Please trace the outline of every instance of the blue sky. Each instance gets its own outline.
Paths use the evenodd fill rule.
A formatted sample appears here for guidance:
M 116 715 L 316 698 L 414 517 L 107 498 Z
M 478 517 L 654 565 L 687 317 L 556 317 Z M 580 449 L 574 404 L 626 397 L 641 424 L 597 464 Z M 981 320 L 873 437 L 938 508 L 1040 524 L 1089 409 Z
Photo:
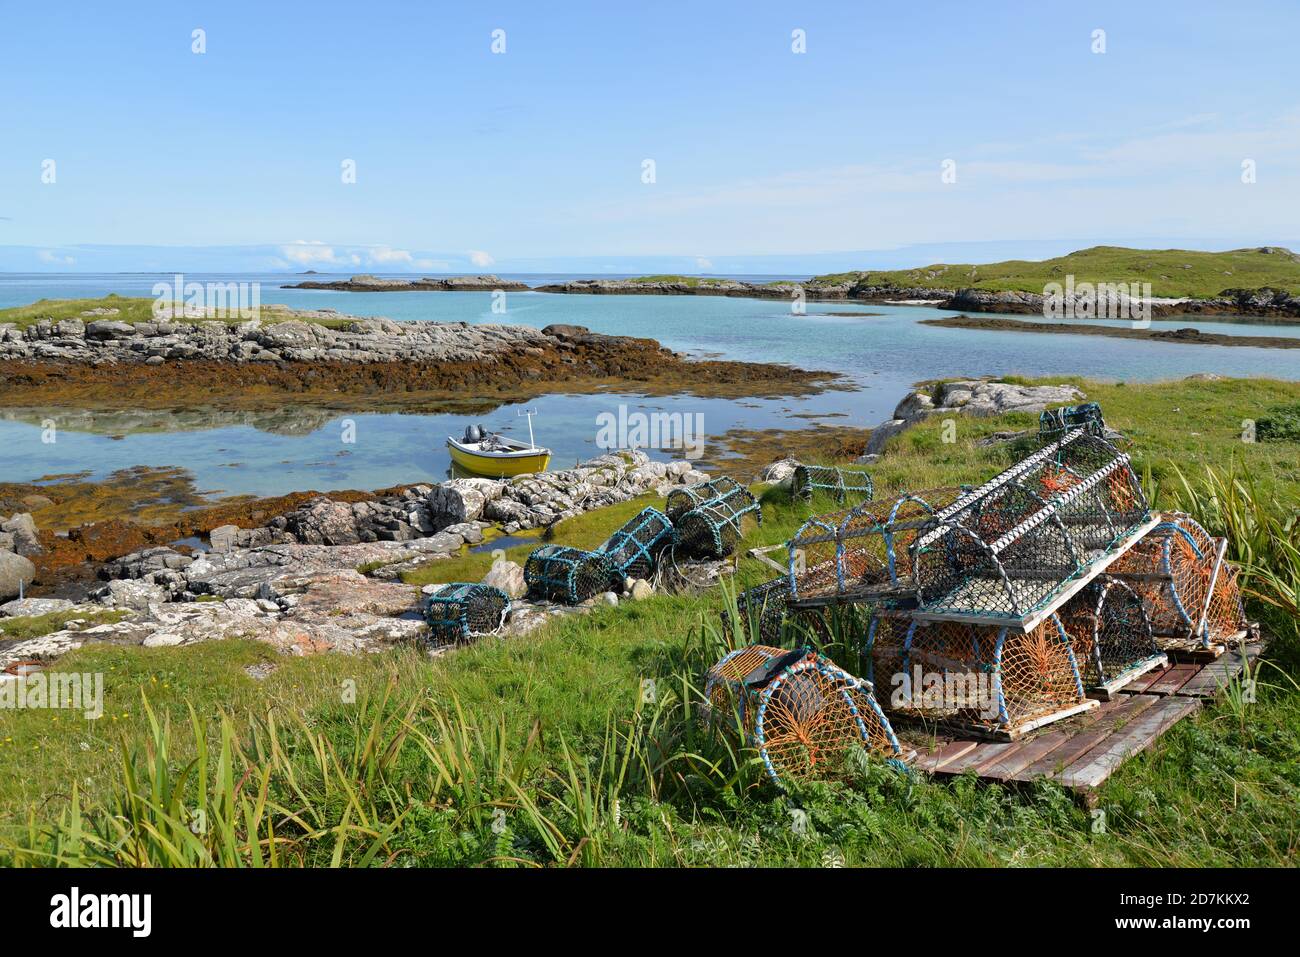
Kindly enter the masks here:
M 226 3 L 3 3 L 0 28 L 0 270 L 213 268 L 420 271 L 680 268 L 781 272 L 891 264 L 911 256 L 1045 255 L 1095 242 L 1213 247 L 1300 242 L 1300 111 L 1293 67 L 1300 6 L 1291 2 L 987 3 L 373 3 Z M 341 183 L 341 162 L 356 161 L 356 183 Z M 193 29 L 206 31 L 206 53 L 191 52 Z M 791 52 L 794 29 L 805 30 L 807 53 Z M 505 30 L 506 53 L 490 51 L 495 29 Z M 1241 182 L 1244 160 L 1254 160 L 1257 182 Z M 55 183 L 40 181 L 46 159 L 55 160 Z M 1106 53 L 1092 53 L 1096 29 L 1105 30 Z M 641 182 L 645 159 L 655 162 L 655 183 Z M 943 161 L 955 162 L 956 182 L 942 182 Z

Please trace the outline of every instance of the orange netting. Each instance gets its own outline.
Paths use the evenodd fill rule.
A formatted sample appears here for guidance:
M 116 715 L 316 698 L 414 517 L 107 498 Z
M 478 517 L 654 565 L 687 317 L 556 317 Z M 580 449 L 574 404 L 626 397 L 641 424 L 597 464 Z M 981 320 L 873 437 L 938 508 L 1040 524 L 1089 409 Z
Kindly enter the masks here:
M 1054 614 L 1028 633 L 996 627 L 953 622 L 918 622 L 902 661 L 911 687 L 910 709 L 989 729 L 1014 731 L 1028 722 L 1073 708 L 1085 701 L 1070 644 Z M 884 665 L 890 644 L 882 646 L 880 663 Z
M 708 672 L 705 694 L 712 714 L 727 724 L 726 716 L 733 716 L 730 725 L 757 748 L 771 777 L 777 782 L 838 777 L 852 770 L 855 756 L 871 753 L 898 759 L 902 750 L 874 699 L 870 685 L 848 674 L 825 658 L 809 651 L 794 652 L 769 646 L 753 646 L 730 653 Z
M 1224 550 L 1222 540 L 1213 538 L 1191 516 L 1174 512 L 1108 569 L 1110 574 L 1125 581 L 1141 596 L 1154 633 L 1162 647 L 1203 647 L 1228 640 L 1246 627 L 1235 567 L 1220 558 Z M 1212 581 L 1215 594 L 1209 594 Z
M 1058 614 L 1073 647 L 1077 664 L 1085 684 L 1089 686 L 1103 685 L 1125 677 L 1126 672 L 1136 678 L 1140 666 L 1148 663 L 1160 653 L 1139 593 L 1121 580 L 1103 576 L 1070 600 Z

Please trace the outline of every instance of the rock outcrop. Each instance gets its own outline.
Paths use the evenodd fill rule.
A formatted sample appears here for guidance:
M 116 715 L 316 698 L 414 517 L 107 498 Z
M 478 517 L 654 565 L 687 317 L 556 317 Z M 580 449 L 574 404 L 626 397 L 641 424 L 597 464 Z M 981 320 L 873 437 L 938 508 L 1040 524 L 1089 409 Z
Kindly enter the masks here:
M 505 280 L 495 275 L 460 276 L 454 277 L 423 277 L 411 279 L 397 278 L 381 278 L 364 273 L 345 280 L 308 280 L 295 284 L 282 286 L 281 288 L 373 292 L 419 291 L 527 291 L 531 288 L 526 283 L 516 280 Z
M 891 419 L 878 425 L 872 432 L 863 457 L 863 461 L 872 461 L 881 454 L 889 440 L 923 419 L 936 414 L 949 415 L 962 414 L 978 416 L 993 416 L 1011 412 L 1040 412 L 1050 406 L 1076 403 L 1086 399 L 1085 393 L 1074 387 L 1066 385 L 1027 386 L 981 380 L 959 380 L 939 384 L 933 392 L 913 391 L 897 404 Z

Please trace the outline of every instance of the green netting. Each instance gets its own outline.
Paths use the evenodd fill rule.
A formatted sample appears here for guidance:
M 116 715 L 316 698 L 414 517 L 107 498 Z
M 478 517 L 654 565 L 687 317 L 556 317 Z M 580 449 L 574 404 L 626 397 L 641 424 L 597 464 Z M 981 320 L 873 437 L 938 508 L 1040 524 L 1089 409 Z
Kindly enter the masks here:
M 1046 443 L 1059 439 L 1072 430 L 1080 428 L 1098 437 L 1104 436 L 1105 424 L 1100 406 L 1094 402 L 1072 406 L 1067 406 L 1043 411 L 1040 415 L 1039 430 L 1040 442 Z
M 954 617 L 1023 619 L 1048 607 L 1068 585 L 1105 559 L 1128 547 L 1149 516 L 1148 502 L 1126 455 L 1081 428 L 1029 456 L 936 514 L 913 544 L 916 581 L 924 611 Z
M 792 481 L 792 495 L 805 501 L 811 501 L 816 493 L 829 495 L 843 505 L 852 499 L 869 502 L 873 496 L 873 481 L 866 471 L 858 471 L 829 466 L 799 465 L 795 469 Z
M 665 514 L 654 508 L 648 506 L 613 534 L 598 550 L 606 555 L 622 577 L 648 579 L 653 573 L 657 565 L 661 551 L 673 542 L 675 533 L 672 523 Z
M 614 587 L 622 579 L 606 554 L 552 544 L 540 547 L 530 554 L 525 565 L 524 574 L 529 596 L 567 604 L 578 604 Z
M 1158 647 L 1141 596 L 1123 581 L 1103 574 L 1067 603 L 1059 614 L 1072 643 L 1085 683 L 1091 686 L 1109 684 L 1150 669 L 1154 659 L 1165 659 Z
M 465 643 L 480 635 L 493 633 L 500 629 L 510 608 L 510 601 L 505 592 L 491 586 L 468 583 L 448 583 L 426 598 L 424 609 L 424 616 L 429 625 L 431 643 L 438 646 Z
M 702 505 L 734 494 L 738 491 L 750 495 L 739 482 L 729 476 L 721 476 L 715 479 L 693 485 L 676 488 L 670 491 L 666 497 L 664 512 L 674 524 L 686 513 Z
M 700 558 L 722 558 L 732 554 L 744 534 L 743 523 L 746 516 L 752 516 L 761 524 L 761 506 L 747 490 L 739 486 L 732 491 L 708 501 L 685 513 L 675 522 L 678 542 L 688 556 Z

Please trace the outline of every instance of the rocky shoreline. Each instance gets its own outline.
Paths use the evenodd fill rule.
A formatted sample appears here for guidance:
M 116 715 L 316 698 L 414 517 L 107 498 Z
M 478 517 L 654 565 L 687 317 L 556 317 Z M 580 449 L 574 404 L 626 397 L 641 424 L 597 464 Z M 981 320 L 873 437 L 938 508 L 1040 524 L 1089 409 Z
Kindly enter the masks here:
M 3 524 L 16 530 L 0 551 L 13 570 L 15 586 L 0 591 L 0 616 L 115 610 L 128 614 L 125 621 L 82 627 L 75 624 L 39 638 L 0 642 L 0 666 L 24 659 L 46 660 L 87 643 L 101 641 L 150 647 L 240 637 L 269 642 L 285 653 L 305 654 L 328 650 L 372 652 L 426 633 L 419 611 L 420 588 L 401 582 L 404 572 L 460 554 L 464 546 L 483 543 L 485 530 L 496 528 L 505 533 L 546 526 L 578 514 L 706 478 L 686 461 L 653 462 L 641 451 L 621 451 L 604 454 L 573 469 L 522 476 L 511 480 L 459 479 L 363 501 L 336 500 L 322 495 L 255 528 L 223 526 L 210 531 L 208 552 L 169 546 L 150 547 L 98 565 L 98 582 L 75 595 L 32 597 L 16 602 L 18 575 L 28 587 L 41 546 L 30 516 L 15 515 Z M 572 612 L 522 602 L 516 627 L 526 631 L 552 614 Z M 512 597 L 522 598 L 520 573 Z M 494 575 L 503 576 L 508 569 L 494 566 Z
M 307 281 L 282 288 L 323 289 L 346 291 L 529 291 L 553 294 L 588 295 L 655 295 L 714 296 L 782 300 L 788 301 L 801 294 L 808 301 L 852 301 L 881 304 L 929 305 L 952 311 L 1044 315 L 1045 295 L 1017 290 L 994 291 L 972 288 L 912 287 L 880 284 L 867 277 L 856 280 L 820 280 L 755 283 L 742 280 L 687 277 L 668 277 L 661 279 L 579 279 L 530 287 L 523 283 L 493 276 L 405 279 L 383 279 L 364 275 L 336 281 Z M 1201 299 L 1153 299 L 1150 306 L 1152 318 L 1166 318 L 1191 315 L 1243 317 L 1282 320 L 1300 318 L 1300 298 L 1280 290 L 1262 289 L 1224 289 L 1218 296 Z
M 286 395 L 340 407 L 344 398 L 396 408 L 440 398 L 490 407 L 515 395 L 535 394 L 539 383 L 562 383 L 575 390 L 596 391 L 617 384 L 634 384 L 643 390 L 726 395 L 793 394 L 822 387 L 839 376 L 774 364 L 688 358 L 649 339 L 597 334 L 581 326 L 554 324 L 541 329 L 513 325 L 425 322 L 353 317 L 328 310 L 264 310 L 264 318 L 235 323 L 212 319 L 123 322 L 113 309 L 95 309 L 78 318 L 44 319 L 25 325 L 0 322 L 0 400 L 21 408 L 44 405 L 156 407 L 181 401 L 236 397 L 242 406 L 282 402 Z
M 382 278 L 367 274 L 353 276 L 346 280 L 305 280 L 296 284 L 284 285 L 280 288 L 372 292 L 427 291 L 526 291 L 530 288 L 527 284 L 517 280 L 505 280 L 493 275 L 464 276 L 440 278 L 423 277 L 414 279 Z
M 1068 323 L 1043 323 L 991 317 L 976 318 L 964 315 L 939 319 L 920 320 L 924 324 L 950 328 L 1052 334 L 1091 335 L 1148 341 L 1237 347 L 1278 348 L 1300 348 L 1300 338 L 1281 336 L 1243 336 L 1201 332 L 1193 327 L 1164 330 L 1147 328 L 1139 329 L 1072 321 Z

